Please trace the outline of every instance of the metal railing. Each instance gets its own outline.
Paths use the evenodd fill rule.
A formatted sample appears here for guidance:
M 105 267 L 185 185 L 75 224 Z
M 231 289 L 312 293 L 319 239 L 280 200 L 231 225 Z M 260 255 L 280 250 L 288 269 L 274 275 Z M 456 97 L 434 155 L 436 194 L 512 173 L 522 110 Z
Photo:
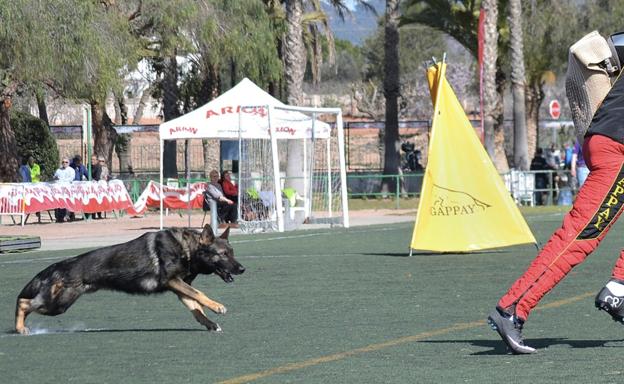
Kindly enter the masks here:
M 569 170 L 549 170 L 547 171 L 511 171 L 501 175 L 510 193 L 519 205 L 539 205 L 537 194 L 542 194 L 541 205 L 571 205 L 571 198 L 578 192 L 578 186 L 574 183 Z M 352 173 L 347 175 L 347 190 L 349 199 L 394 199 L 396 209 L 400 209 L 403 201 L 420 197 L 421 190 L 424 173 L 409 173 L 389 175 L 385 175 L 378 173 Z M 158 176 L 148 178 L 142 178 L 128 179 L 124 181 L 127 189 L 133 201 L 137 199 L 151 180 L 158 181 Z M 207 179 L 199 177 L 188 180 L 192 183 L 197 182 L 207 182 Z M 187 183 L 186 178 L 178 178 L 179 187 L 185 187 Z M 382 191 L 381 188 L 384 181 L 391 187 L 389 191 Z M 535 179 L 543 175 L 546 182 L 543 186 Z M 414 208 L 414 203 L 409 201 L 409 208 Z

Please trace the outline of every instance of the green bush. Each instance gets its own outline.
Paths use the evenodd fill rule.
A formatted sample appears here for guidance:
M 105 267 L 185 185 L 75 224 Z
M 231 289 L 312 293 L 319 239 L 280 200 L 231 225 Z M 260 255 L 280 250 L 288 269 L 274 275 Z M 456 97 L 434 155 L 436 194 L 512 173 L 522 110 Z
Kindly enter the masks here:
M 20 158 L 27 157 L 32 155 L 41 168 L 41 180 L 44 181 L 52 180 L 53 175 L 59 164 L 59 154 L 56 142 L 49 129 L 48 125 L 42 120 L 29 114 L 17 111 L 11 111 L 10 122 L 16 138 L 18 155 Z

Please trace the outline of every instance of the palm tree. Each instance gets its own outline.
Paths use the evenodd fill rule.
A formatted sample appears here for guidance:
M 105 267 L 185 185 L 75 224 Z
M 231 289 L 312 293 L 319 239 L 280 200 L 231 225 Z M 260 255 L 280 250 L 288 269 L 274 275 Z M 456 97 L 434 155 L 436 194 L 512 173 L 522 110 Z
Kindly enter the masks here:
M 481 1 L 471 0 L 458 1 L 454 0 L 407 0 L 405 4 L 405 11 L 401 18 L 400 26 L 414 23 L 423 24 L 446 33 L 463 45 L 475 58 L 477 57 L 478 43 L 477 29 L 479 12 L 480 8 L 488 10 L 486 34 L 493 45 L 500 44 L 498 40 L 498 5 L 497 1 L 485 0 Z M 488 101 L 483 103 L 486 108 L 484 112 L 485 146 L 499 172 L 507 171 L 508 167 L 504 151 L 503 108 L 503 92 L 505 80 L 505 75 L 499 62 L 498 51 L 501 47 L 491 46 L 486 54 L 495 54 L 484 59 L 485 70 L 490 73 L 484 95 Z M 500 6 L 506 5 L 506 0 L 502 0 Z M 496 37 L 495 41 L 491 41 L 491 37 Z
M 514 166 L 521 170 L 528 170 L 530 165 L 528 150 L 525 99 L 525 91 L 526 85 L 524 61 L 524 46 L 522 22 L 522 8 L 520 0 L 509 0 L 509 14 L 511 61 L 511 78 L 513 101 L 514 141 Z
M 285 76 L 286 99 L 288 104 L 295 106 L 303 106 L 303 82 L 307 61 L 305 38 L 306 33 L 318 38 L 320 30 L 316 26 L 319 22 L 323 24 L 323 29 L 330 45 L 330 52 L 333 52 L 333 38 L 325 17 L 322 12 L 319 0 L 284 0 L 286 32 L 282 41 Z M 287 177 L 301 175 L 303 170 L 303 143 L 297 140 L 289 140 L 288 147 L 288 160 L 286 172 Z M 330 0 L 329 2 L 338 12 L 342 18 L 348 10 L 345 0 Z M 288 185 L 300 191 L 303 189 L 303 180 L 287 179 Z M 373 8 L 365 1 L 359 0 L 357 1 L 370 9 Z M 312 54 L 320 54 L 320 49 L 311 49 Z M 319 60 L 312 60 L 315 64 L 320 66 Z M 268 5 L 272 4 L 272 0 L 266 0 Z M 308 31 L 303 27 L 307 25 Z M 306 9 L 312 11 L 306 13 Z
M 386 110 L 385 109 L 384 152 L 384 169 L 383 173 L 386 175 L 396 174 L 400 172 L 400 143 L 398 125 L 398 100 L 400 93 L 400 84 L 399 79 L 400 75 L 399 58 L 399 33 L 398 28 L 400 15 L 399 8 L 399 0 L 387 0 L 384 24 L 384 82 L 383 80 Z M 395 185 L 390 178 L 384 178 L 382 184 L 382 193 L 394 191 Z
M 499 33 L 497 24 L 498 16 L 498 2 L 495 0 L 482 0 L 481 7 L 485 14 L 484 26 L 483 81 L 483 125 L 485 133 L 485 147 L 497 168 L 499 172 L 506 172 L 508 168 L 504 150 L 504 132 L 502 128 L 502 124 L 498 125 L 497 122 L 502 120 L 502 102 L 499 102 L 499 94 L 496 83 L 497 73 L 498 43 L 498 39 Z

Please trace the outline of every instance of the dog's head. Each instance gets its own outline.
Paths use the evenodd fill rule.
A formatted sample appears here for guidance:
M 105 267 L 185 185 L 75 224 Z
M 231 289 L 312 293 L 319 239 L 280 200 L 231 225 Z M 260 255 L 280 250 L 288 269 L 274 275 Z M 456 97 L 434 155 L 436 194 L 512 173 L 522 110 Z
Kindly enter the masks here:
M 242 265 L 235 260 L 233 249 L 228 240 L 230 228 L 228 227 L 221 236 L 215 237 L 212 229 L 210 225 L 206 225 L 201 234 L 199 242 L 200 245 L 194 259 L 200 272 L 208 274 L 215 273 L 221 277 L 227 284 L 234 281 L 232 275 L 238 275 L 243 273 L 245 269 Z

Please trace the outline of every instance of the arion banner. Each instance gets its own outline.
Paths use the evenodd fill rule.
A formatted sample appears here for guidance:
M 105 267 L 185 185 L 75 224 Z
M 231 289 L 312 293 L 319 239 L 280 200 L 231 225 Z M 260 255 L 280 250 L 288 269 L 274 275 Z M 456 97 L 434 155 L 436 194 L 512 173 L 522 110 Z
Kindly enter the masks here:
M 102 181 L 78 181 L 70 183 L 62 182 L 53 182 L 0 184 L 0 206 L 5 207 L 11 206 L 23 208 L 23 212 L 27 214 L 58 208 L 65 208 L 73 212 L 82 212 L 89 213 L 116 210 L 129 210 L 134 205 L 125 186 L 121 180 L 112 180 L 108 182 Z
M 430 139 L 428 157 L 410 249 L 444 252 L 461 252 L 502 247 L 518 244 L 537 243 L 534 237 L 475 132 L 455 94 L 445 78 L 446 63 L 438 63 L 426 70 L 434 107 L 434 113 Z

